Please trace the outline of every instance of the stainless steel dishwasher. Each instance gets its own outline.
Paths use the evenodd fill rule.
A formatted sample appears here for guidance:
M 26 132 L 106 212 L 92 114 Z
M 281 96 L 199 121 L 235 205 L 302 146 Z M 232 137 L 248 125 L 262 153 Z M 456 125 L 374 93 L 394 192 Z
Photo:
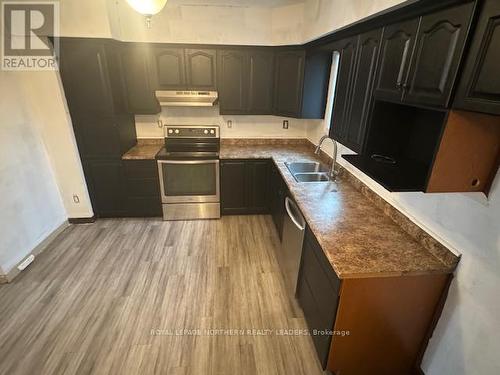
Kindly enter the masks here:
M 283 226 L 283 236 L 281 249 L 278 253 L 278 260 L 287 288 L 292 295 L 295 295 L 297 281 L 302 251 L 302 248 L 306 224 L 305 220 L 296 203 L 291 198 L 287 197 L 285 199 L 285 205 L 286 213 Z

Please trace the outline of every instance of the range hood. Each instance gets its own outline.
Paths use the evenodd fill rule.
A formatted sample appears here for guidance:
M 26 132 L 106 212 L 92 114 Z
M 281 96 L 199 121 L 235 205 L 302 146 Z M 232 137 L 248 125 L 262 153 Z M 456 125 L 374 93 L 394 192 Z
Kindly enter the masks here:
M 167 107 L 182 106 L 197 107 L 195 106 L 203 107 L 212 106 L 216 104 L 218 99 L 218 93 L 215 91 L 193 91 L 157 90 L 155 94 L 160 106 Z

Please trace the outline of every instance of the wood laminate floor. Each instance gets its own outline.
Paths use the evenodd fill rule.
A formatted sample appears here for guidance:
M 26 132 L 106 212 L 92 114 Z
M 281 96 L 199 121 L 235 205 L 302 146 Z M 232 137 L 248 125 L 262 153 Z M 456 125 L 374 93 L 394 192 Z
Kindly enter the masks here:
M 254 333 L 210 331 L 220 329 L 249 330 L 305 329 L 306 325 L 301 312 L 288 297 L 274 254 L 278 241 L 270 216 L 235 216 L 213 221 L 165 222 L 155 219 L 119 219 L 99 220 L 94 224 L 68 227 L 12 284 L 0 286 L 0 375 L 73 374 L 169 374 L 264 374 L 302 374 L 313 375 L 322 373 L 310 337 L 283 335 L 261 331 Z

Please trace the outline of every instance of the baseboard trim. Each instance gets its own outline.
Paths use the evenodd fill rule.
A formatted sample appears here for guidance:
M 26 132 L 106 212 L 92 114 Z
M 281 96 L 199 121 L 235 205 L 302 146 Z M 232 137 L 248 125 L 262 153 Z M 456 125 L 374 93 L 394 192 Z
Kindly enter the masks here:
M 69 218 L 68 221 L 71 224 L 86 224 L 93 223 L 96 221 L 96 217 L 94 216 L 87 218 Z
M 8 271 L 6 275 L 0 275 L 0 284 L 5 283 L 10 283 L 22 272 L 16 267 L 20 264 L 27 258 L 32 255 L 37 256 L 42 253 L 53 240 L 69 226 L 69 222 L 66 220 L 54 230 L 39 244 L 9 271 Z

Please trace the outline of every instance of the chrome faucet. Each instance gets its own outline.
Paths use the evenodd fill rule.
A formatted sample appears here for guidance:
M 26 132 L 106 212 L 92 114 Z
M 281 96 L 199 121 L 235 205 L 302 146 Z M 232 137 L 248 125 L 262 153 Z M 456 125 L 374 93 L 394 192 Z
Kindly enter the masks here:
M 333 143 L 334 148 L 333 152 L 332 161 L 331 167 L 329 175 L 332 180 L 335 180 L 338 174 L 335 167 L 336 166 L 337 152 L 338 146 L 337 148 L 337 143 L 334 139 L 329 137 L 328 135 L 325 135 L 320 138 L 317 148 L 316 146 L 315 154 L 318 155 L 320 154 L 321 148 L 323 144 L 326 139 L 330 139 Z

